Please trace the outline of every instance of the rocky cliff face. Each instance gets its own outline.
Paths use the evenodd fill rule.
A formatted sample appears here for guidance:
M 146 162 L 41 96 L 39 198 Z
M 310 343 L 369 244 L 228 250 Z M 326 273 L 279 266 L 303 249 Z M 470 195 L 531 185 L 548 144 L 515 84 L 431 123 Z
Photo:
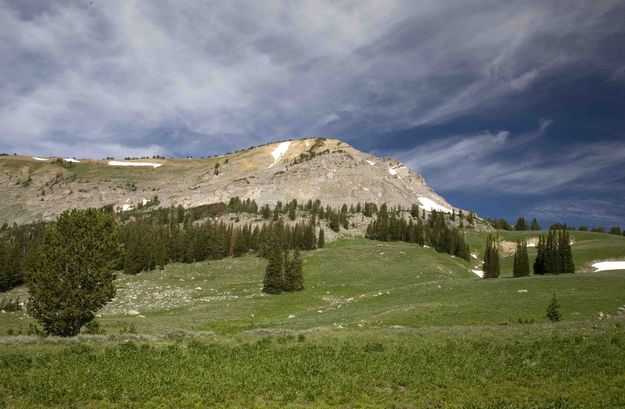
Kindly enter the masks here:
M 228 200 L 234 196 L 253 199 L 260 204 L 296 199 L 301 202 L 318 199 L 325 205 L 338 206 L 345 204 L 370 202 L 409 206 L 415 202 L 426 210 L 432 209 L 450 211 L 454 208 L 428 186 L 423 177 L 396 160 L 376 157 L 360 151 L 339 140 L 312 138 L 271 144 L 223 156 L 204 159 L 173 159 L 111 162 L 95 160 L 68 161 L 63 159 L 14 156 L 0 157 L 0 223 L 23 223 L 38 219 L 51 219 L 67 208 L 101 207 L 109 204 L 120 210 L 134 206 L 157 195 L 162 206 L 181 205 L 188 207 Z

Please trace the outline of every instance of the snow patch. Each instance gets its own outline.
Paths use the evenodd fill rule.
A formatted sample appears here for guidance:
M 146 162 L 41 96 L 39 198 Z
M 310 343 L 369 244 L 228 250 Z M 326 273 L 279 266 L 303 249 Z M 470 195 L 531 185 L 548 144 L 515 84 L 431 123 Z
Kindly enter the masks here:
M 388 168 L 388 171 L 390 175 L 394 176 L 398 175 L 397 174 L 396 170 L 392 168 Z
M 484 271 L 480 270 L 472 269 L 474 270 L 471 270 L 473 273 L 482 278 L 484 277 Z
M 453 211 L 441 205 L 426 197 L 420 196 L 419 195 L 418 200 L 423 208 L 427 211 L 431 211 L 434 210 L 443 212 L 450 213 Z
M 602 262 L 599 262 L 592 264 L 592 267 L 597 269 L 596 272 L 602 271 L 613 270 L 625 270 L 625 261 L 606 261 Z
M 274 163 L 269 166 L 269 168 L 273 167 L 281 158 L 287 152 L 291 142 L 290 141 L 286 141 L 279 144 L 277 148 L 272 151 L 272 155 L 274 158 Z
M 76 163 L 80 163 L 80 161 L 73 158 L 64 158 L 63 160 L 67 162 Z
M 375 162 L 368 160 L 365 161 L 372 166 L 376 165 L 375 164 Z
M 152 166 L 150 167 L 156 168 L 161 166 L 163 165 L 159 163 L 139 162 L 134 162 L 114 161 L 110 161 L 109 160 L 108 165 L 113 166 L 128 166 L 143 167 L 147 167 Z
M 49 159 L 45 158 L 37 157 L 33 156 L 32 159 L 39 161 L 46 161 Z
M 129 199 L 127 199 L 125 203 L 122 206 L 122 211 L 128 211 L 133 209 L 133 206 Z

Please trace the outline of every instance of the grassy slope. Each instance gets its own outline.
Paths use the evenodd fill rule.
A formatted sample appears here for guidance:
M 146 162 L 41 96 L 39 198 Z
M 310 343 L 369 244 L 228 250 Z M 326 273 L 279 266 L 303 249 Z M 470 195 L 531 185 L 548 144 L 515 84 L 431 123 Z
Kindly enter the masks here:
M 15 406 L 93 404 L 130 406 L 145 401 L 166 406 L 169 398 L 184 406 L 230 405 L 311 406 L 342 404 L 351 407 L 385 407 L 398 402 L 400 407 L 460 407 L 473 401 L 477 407 L 498 397 L 530 409 L 561 398 L 560 407 L 623 407 L 625 340 L 617 308 L 625 305 L 625 271 L 489 280 L 480 280 L 468 270 L 475 264 L 403 243 L 383 243 L 354 239 L 331 243 L 324 249 L 305 254 L 305 292 L 264 297 L 259 291 L 265 262 L 253 256 L 189 265 L 168 265 L 165 270 L 118 278 L 118 298 L 104 309 L 100 322 L 108 334 L 117 334 L 131 327 L 154 337 L 135 350 L 114 339 L 83 341 L 84 349 L 40 341 L 32 345 L 3 345 L 0 355 L 0 395 L 9 394 L 8 403 Z M 602 234 L 575 233 L 574 255 L 578 268 L 599 259 L 625 257 L 625 238 Z M 562 305 L 564 324 L 547 324 L 544 314 L 551 292 L 557 293 Z M 21 313 L 0 314 L 0 330 L 25 330 L 30 320 Z M 216 336 L 196 334 L 201 341 L 167 340 L 179 331 L 216 331 Z M 485 236 L 478 232 L 469 239 L 476 251 Z M 287 336 L 265 328 L 303 330 Z M 501 232 L 506 240 L 528 233 Z M 534 325 L 518 325 L 518 319 L 535 320 Z M 607 320 L 597 320 L 600 311 L 614 316 Z M 128 310 L 138 310 L 144 317 L 125 315 Z M 509 273 L 510 261 L 504 259 L 504 273 Z M 305 342 L 297 342 L 297 333 L 306 335 Z M 20 339 L 7 337 L 3 341 L 10 344 Z M 26 382 L 17 375 L 27 373 Z

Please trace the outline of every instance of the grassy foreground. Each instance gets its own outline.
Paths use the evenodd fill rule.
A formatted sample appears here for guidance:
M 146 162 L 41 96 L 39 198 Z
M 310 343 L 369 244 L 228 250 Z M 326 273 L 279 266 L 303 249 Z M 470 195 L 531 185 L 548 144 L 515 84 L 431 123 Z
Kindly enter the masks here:
M 32 321 L 23 311 L 0 313 L 0 407 L 242 407 L 534 408 L 624 408 L 625 398 L 625 271 L 591 273 L 589 266 L 594 261 L 625 258 L 625 237 L 580 232 L 573 235 L 575 261 L 580 274 L 509 279 L 510 257 L 503 257 L 503 279 L 481 280 L 470 271 L 480 260 L 466 261 L 404 243 L 381 243 L 358 238 L 339 240 L 320 250 L 304 254 L 305 292 L 268 296 L 259 291 L 266 262 L 253 256 L 204 263 L 168 265 L 164 270 L 117 278 L 118 297 L 103 309 L 98 321 L 106 334 L 68 340 L 4 335 L 26 333 Z M 558 293 L 564 321 L 554 325 L 545 319 L 545 309 L 552 292 Z M 475 233 L 469 236 L 473 252 L 480 254 L 485 234 Z M 501 232 L 502 239 L 512 240 L 521 235 L 536 237 L 535 233 Z M 11 291 L 3 297 L 27 297 L 25 288 Z

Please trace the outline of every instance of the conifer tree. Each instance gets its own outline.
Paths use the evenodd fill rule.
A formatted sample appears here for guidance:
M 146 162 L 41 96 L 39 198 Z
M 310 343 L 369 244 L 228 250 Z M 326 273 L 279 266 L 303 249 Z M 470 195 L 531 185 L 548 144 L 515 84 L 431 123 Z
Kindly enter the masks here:
M 303 284 L 303 268 L 299 250 L 297 248 L 294 253 L 294 257 L 289 264 L 291 280 L 291 291 L 301 291 L 304 289 Z
M 520 277 L 529 275 L 529 262 L 527 250 L 527 242 L 524 240 L 517 240 L 517 244 L 515 253 L 514 257 L 513 268 L 513 277 Z
M 500 276 L 499 256 L 497 238 L 489 234 L 487 238 L 486 247 L 484 255 L 483 267 L 482 269 L 484 272 L 483 278 L 496 278 Z
M 536 231 L 541 230 L 541 228 L 536 219 L 537 218 L 533 218 L 530 224 L 530 228 L 532 231 Z
M 325 245 L 325 236 L 324 229 L 320 229 L 319 234 L 317 245 L 317 248 L 323 248 Z
M 561 232 L 561 236 L 559 246 L 559 250 L 560 264 L 562 269 L 561 273 L 574 273 L 575 269 L 570 242 L 569 235 L 568 231 L 565 230 Z
M 42 324 L 46 332 L 54 335 L 73 336 L 78 334 L 82 326 L 92 321 L 97 311 L 113 298 L 115 290 L 113 269 L 117 263 L 120 256 L 122 247 L 118 238 L 118 233 L 112 216 L 95 209 L 65 211 L 59 217 L 56 223 L 46 231 L 44 242 L 40 250 L 37 264 L 28 275 L 27 279 L 30 296 L 28 306 L 29 313 Z
M 412 204 L 410 213 L 413 218 L 419 218 L 419 206 L 416 204 Z
M 263 292 L 271 294 L 277 294 L 283 291 L 284 285 L 284 259 L 278 231 L 276 227 L 272 232 L 269 239 L 268 254 L 268 262 L 263 283 Z
M 515 230 L 518 231 L 524 231 L 528 229 L 527 223 L 525 219 L 523 217 L 519 217 L 516 222 L 515 226 Z
M 537 255 L 533 265 L 534 275 L 545 275 L 545 240 L 543 235 L 540 235 L 537 247 Z
M 546 311 L 546 315 L 549 320 L 553 322 L 558 322 L 561 318 L 561 314 L 559 310 L 560 309 L 560 305 L 555 293 L 554 292 L 552 298 L 548 306 Z
M 291 261 L 288 250 L 284 250 L 283 275 L 282 291 L 287 292 L 293 291 L 294 279 Z

